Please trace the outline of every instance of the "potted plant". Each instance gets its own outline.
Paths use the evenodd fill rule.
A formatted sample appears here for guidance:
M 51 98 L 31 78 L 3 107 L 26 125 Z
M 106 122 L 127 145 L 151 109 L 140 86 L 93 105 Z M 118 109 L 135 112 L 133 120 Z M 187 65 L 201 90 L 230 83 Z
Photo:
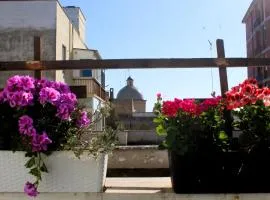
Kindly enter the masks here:
M 222 158 L 222 152 L 227 151 L 228 145 L 228 137 L 224 130 L 224 126 L 225 122 L 223 116 L 223 112 L 224 106 L 221 97 L 215 97 L 198 102 L 193 99 L 175 99 L 172 101 L 162 101 L 161 95 L 159 93 L 157 97 L 157 102 L 154 109 L 157 116 L 154 121 L 157 125 L 156 131 L 160 135 L 166 135 L 164 146 L 169 150 L 170 168 L 173 188 L 176 193 L 219 193 L 225 185 L 222 181 L 224 178 Z
M 270 90 L 268 87 L 260 88 L 256 80 L 252 79 L 249 79 L 236 86 L 226 93 L 227 108 L 231 110 L 235 119 L 233 126 L 240 131 L 239 138 L 239 146 L 238 150 L 239 154 L 236 163 L 238 163 L 237 176 L 238 192 L 251 192 L 255 193 L 260 192 L 270 192 L 268 184 L 270 176 L 269 170 L 270 166 Z
M 15 76 L 8 79 L 6 86 L 0 93 L 0 140 L 1 138 L 0 165 L 1 176 L 0 183 L 0 192 L 22 192 L 24 183 L 24 192 L 30 196 L 38 196 L 38 186 L 40 192 L 101 192 L 103 187 L 107 166 L 107 153 L 113 149 L 115 140 L 115 136 L 112 130 L 108 130 L 105 134 L 93 136 L 89 139 L 89 133 L 95 122 L 91 122 L 89 113 L 82 109 L 78 104 L 76 96 L 72 93 L 66 84 L 47 80 L 37 80 L 28 76 Z

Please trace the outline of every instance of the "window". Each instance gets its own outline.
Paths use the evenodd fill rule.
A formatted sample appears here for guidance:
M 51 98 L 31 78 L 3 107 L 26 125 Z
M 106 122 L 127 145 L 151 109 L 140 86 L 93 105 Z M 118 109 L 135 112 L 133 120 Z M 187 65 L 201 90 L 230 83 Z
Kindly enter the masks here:
M 66 60 L 66 46 L 64 45 L 62 45 L 62 60 Z
M 88 69 L 84 70 L 81 70 L 80 75 L 82 77 L 92 77 L 92 70 Z

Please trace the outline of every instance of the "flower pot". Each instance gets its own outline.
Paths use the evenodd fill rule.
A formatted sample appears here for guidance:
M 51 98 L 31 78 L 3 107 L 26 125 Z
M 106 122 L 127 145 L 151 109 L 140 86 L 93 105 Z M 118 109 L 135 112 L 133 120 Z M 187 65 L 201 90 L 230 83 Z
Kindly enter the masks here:
M 169 160 L 172 184 L 175 193 L 253 193 L 269 193 L 270 191 L 269 183 L 270 177 L 270 153 L 264 152 L 266 153 L 256 153 L 251 155 L 246 152 L 231 152 L 208 155 L 196 154 L 181 156 L 174 152 L 169 152 Z
M 0 150 L 3 150 L 5 147 L 5 142 L 4 137 L 0 136 Z
M 102 192 L 105 181 L 107 166 L 107 162 L 108 158 L 107 155 L 102 155 L 96 160 L 93 158 L 88 156 L 87 153 L 83 154 L 80 159 L 76 158 L 73 152 L 67 151 L 58 151 L 53 153 L 45 159 L 45 160 L 49 173 L 42 173 L 42 180 L 39 187 L 39 192 Z M 24 165 L 28 158 L 25 158 L 25 152 L 0 151 L 0 171 L 1 175 L 0 184 L 0 192 L 23 192 L 25 182 L 34 180 L 33 176 L 28 174 L 29 169 L 26 169 Z
M 247 152 L 239 154 L 239 159 L 241 160 L 241 164 L 243 163 L 241 170 L 237 178 L 238 182 L 238 186 L 237 187 L 239 192 L 246 193 L 270 193 L 270 188 L 269 184 L 270 176 L 270 152 L 267 147 L 262 150 L 256 151 L 249 154 Z
M 186 193 L 220 193 L 224 189 L 225 185 L 224 181 L 225 177 L 222 168 L 222 159 L 217 159 L 218 155 L 212 156 L 195 153 L 190 154 L 186 155 L 179 155 L 175 152 L 171 151 L 173 152 L 169 152 L 169 162 L 171 175 L 171 179 L 174 192 L 179 194 Z

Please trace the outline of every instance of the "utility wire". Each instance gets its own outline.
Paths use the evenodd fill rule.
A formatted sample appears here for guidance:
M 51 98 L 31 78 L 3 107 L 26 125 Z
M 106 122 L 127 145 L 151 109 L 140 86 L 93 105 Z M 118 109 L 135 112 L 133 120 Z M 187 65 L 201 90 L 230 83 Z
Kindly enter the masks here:
M 214 85 L 213 81 L 214 83 L 213 78 L 213 69 L 211 66 L 211 87 L 212 91 L 211 95 L 214 96 L 215 95 L 214 86 L 212 85 Z M 212 49 L 213 46 L 211 41 L 209 40 L 208 39 L 210 53 L 211 57 L 212 58 L 213 58 L 212 51 L 213 47 Z

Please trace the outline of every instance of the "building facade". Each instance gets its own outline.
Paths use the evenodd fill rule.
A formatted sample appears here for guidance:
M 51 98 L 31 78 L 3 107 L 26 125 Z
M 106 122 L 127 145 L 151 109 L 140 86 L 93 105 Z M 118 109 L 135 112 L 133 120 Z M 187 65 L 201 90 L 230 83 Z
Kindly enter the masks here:
M 242 22 L 246 24 L 246 33 L 247 53 L 247 57 L 258 58 L 270 58 L 270 0 L 253 0 L 244 17 Z M 248 67 L 248 77 L 252 77 L 257 79 L 261 84 L 266 85 L 270 85 L 270 69 L 269 65 L 264 67 L 256 68 L 252 67 Z
M 40 46 L 41 56 L 41 60 L 68 60 L 91 59 L 101 59 L 98 50 L 88 49 L 85 41 L 86 37 L 86 29 L 85 25 L 86 19 L 80 8 L 72 6 L 64 7 L 56 0 L 30 0 L 10 1 L 0 1 L 0 61 L 27 61 L 34 60 L 34 38 L 39 37 L 41 42 Z M 90 108 L 94 110 L 105 100 L 105 74 L 104 70 L 95 70 L 88 69 L 84 70 L 64 70 L 42 71 L 42 77 L 52 80 L 65 82 L 72 86 L 84 86 L 85 94 L 81 100 Z M 0 88 L 3 88 L 8 77 L 17 74 L 24 74 L 33 75 L 32 71 L 22 71 L 10 72 L 1 72 L 0 81 Z

